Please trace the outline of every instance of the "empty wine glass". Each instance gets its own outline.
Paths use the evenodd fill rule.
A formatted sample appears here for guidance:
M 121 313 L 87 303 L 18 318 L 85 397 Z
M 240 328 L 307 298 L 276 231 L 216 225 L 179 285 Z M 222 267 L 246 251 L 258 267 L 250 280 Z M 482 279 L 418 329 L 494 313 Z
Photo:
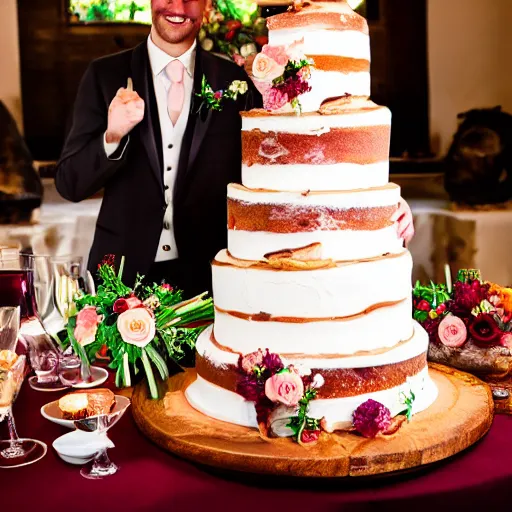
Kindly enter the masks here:
M 7 419 L 10 440 L 0 440 L 0 468 L 12 468 L 31 464 L 41 459 L 47 453 L 47 445 L 39 440 L 20 438 L 18 436 L 12 411 L 12 405 L 16 399 L 24 379 L 26 363 L 25 355 L 17 355 L 15 351 L 17 343 L 20 323 L 20 307 L 0 307 L 0 421 Z
M 130 404 L 129 400 L 123 397 L 126 402 L 120 409 L 112 413 L 99 415 L 75 421 L 76 428 L 85 432 L 93 432 L 105 439 L 100 450 L 96 455 L 90 468 L 83 468 L 80 472 L 83 477 L 89 479 L 98 479 L 115 474 L 119 470 L 119 466 L 112 462 L 108 456 L 107 449 L 113 446 L 107 435 L 108 430 L 121 418 Z

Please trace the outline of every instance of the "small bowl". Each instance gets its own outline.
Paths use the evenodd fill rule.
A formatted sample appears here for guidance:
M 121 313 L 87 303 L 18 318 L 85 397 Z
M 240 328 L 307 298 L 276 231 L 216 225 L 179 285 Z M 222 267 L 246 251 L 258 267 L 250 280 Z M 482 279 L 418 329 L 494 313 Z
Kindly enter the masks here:
M 100 450 L 104 448 L 110 448 L 114 447 L 113 443 L 107 438 L 94 433 L 87 433 L 79 430 L 75 430 L 57 438 L 53 443 L 53 447 L 61 459 L 70 464 L 79 465 L 83 465 L 91 461 Z
M 57 424 L 70 429 L 76 429 L 74 420 L 64 419 L 61 411 L 58 406 L 58 399 L 43 406 L 40 411 L 43 417 Z M 113 409 L 110 414 L 114 414 L 123 410 L 130 404 L 130 400 L 126 397 L 119 395 L 115 395 L 115 404 Z

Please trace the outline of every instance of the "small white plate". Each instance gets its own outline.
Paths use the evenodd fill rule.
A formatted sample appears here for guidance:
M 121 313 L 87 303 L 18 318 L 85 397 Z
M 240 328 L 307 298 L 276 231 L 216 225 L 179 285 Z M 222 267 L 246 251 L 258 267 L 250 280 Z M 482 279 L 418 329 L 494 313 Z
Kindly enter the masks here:
M 72 388 L 83 389 L 87 389 L 102 385 L 108 378 L 109 374 L 107 370 L 101 367 L 91 366 L 90 368 L 91 374 L 94 378 L 93 382 L 72 384 Z
M 67 428 L 75 429 L 74 420 L 64 419 L 61 411 L 58 406 L 58 400 L 46 404 L 42 407 L 40 411 L 43 417 L 50 421 Z M 130 400 L 123 396 L 119 395 L 115 395 L 115 404 L 113 409 L 110 414 L 112 414 L 121 411 L 130 404 Z
M 95 433 L 89 433 L 78 430 L 75 430 L 57 438 L 53 443 L 53 447 L 63 461 L 71 464 L 80 465 L 85 464 L 94 458 L 94 457 L 102 448 L 113 448 L 114 444 L 107 437 L 99 435 Z
M 34 375 L 29 378 L 28 381 L 31 388 L 37 391 L 44 392 L 57 392 L 69 389 L 69 386 L 63 385 L 60 381 L 52 382 L 54 383 L 43 384 L 38 382 L 38 378 Z

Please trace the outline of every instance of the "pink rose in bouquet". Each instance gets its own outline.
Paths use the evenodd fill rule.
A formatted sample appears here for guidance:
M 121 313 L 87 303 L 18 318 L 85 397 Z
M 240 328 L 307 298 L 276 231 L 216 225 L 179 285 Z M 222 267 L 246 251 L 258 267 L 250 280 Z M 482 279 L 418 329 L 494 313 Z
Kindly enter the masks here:
M 143 348 L 154 339 L 156 330 L 155 321 L 152 313 L 144 307 L 140 307 L 127 310 L 119 315 L 117 322 L 117 328 L 123 340 L 127 343 Z
M 296 406 L 304 393 L 304 387 L 302 379 L 296 372 L 290 371 L 283 371 L 274 375 L 265 382 L 265 393 L 268 399 L 274 402 L 279 402 L 287 406 Z
M 76 320 L 76 325 L 74 331 L 74 335 L 77 341 L 83 346 L 87 345 L 94 342 L 98 326 L 101 323 L 102 317 L 98 315 L 94 306 L 87 306 L 78 313 Z
M 279 65 L 274 59 L 263 53 L 259 53 L 255 58 L 252 65 L 252 73 L 256 79 L 271 82 L 275 79 L 283 75 L 284 71 L 284 65 Z
M 454 348 L 463 346 L 467 339 L 467 329 L 463 320 L 449 313 L 440 323 L 438 327 L 438 331 L 439 341 L 446 346 Z

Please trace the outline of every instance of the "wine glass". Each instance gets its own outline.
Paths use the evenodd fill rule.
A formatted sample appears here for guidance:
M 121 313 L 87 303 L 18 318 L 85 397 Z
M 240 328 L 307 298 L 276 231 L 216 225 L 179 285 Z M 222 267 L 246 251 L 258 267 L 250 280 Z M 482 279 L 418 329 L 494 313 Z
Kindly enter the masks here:
M 17 343 L 20 323 L 20 307 L 0 307 L 0 421 L 7 418 L 10 439 L 0 441 L 0 468 L 12 468 L 31 464 L 41 459 L 47 453 L 47 445 L 39 440 L 20 438 L 18 436 L 12 411 L 12 405 L 16 399 L 24 379 L 26 364 L 26 359 L 24 355 L 17 355 L 15 351 Z
M 84 478 L 91 479 L 100 479 L 114 474 L 118 472 L 119 466 L 112 462 L 108 456 L 107 451 L 109 447 L 113 446 L 107 435 L 108 430 L 119 421 L 130 404 L 130 402 L 127 398 L 123 397 L 124 403 L 119 410 L 109 414 L 102 414 L 79 420 L 74 421 L 76 428 L 85 432 L 93 432 L 104 438 L 104 442 L 96 455 L 90 468 L 84 468 L 79 472 Z

